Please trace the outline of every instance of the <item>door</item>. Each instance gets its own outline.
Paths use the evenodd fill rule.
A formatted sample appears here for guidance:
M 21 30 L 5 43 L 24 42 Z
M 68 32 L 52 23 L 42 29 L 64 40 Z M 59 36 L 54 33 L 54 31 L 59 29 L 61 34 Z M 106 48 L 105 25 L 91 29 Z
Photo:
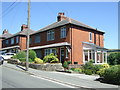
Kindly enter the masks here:
M 60 48 L 60 63 L 62 63 L 63 65 L 64 61 L 64 48 Z

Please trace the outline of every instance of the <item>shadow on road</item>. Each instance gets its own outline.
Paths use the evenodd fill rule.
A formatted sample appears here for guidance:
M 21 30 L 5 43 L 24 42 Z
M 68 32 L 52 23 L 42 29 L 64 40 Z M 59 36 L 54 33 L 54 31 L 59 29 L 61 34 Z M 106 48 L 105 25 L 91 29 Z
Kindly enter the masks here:
M 17 67 L 25 71 L 27 70 L 21 66 L 17 65 L 15 66 Z

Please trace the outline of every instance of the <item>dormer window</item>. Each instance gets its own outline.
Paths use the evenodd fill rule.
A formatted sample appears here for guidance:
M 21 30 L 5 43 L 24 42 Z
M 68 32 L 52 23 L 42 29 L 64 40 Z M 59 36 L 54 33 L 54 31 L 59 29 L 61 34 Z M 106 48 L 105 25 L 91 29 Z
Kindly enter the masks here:
M 92 32 L 89 32 L 89 41 L 92 41 Z

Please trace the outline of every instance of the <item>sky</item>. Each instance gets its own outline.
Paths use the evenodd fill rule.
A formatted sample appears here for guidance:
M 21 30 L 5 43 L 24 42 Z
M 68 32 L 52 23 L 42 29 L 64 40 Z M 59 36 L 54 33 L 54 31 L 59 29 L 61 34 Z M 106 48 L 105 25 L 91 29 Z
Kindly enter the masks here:
M 104 47 L 110 49 L 117 49 L 118 47 L 118 3 L 116 2 L 31 2 L 31 12 L 30 25 L 31 29 L 35 30 L 36 31 L 48 25 L 57 21 L 57 16 L 59 12 L 64 12 L 66 16 L 74 19 L 90 26 L 101 30 L 105 32 L 104 39 Z M 0 35 L 4 29 L 8 29 L 10 33 L 14 34 L 20 31 L 21 25 L 23 24 L 27 24 L 27 3 L 25 2 L 2 2 L 2 14 L 3 16 L 0 15 L 0 21 L 2 18 L 2 27 L 0 27 Z M 17 0 L 13 0 L 15 1 Z

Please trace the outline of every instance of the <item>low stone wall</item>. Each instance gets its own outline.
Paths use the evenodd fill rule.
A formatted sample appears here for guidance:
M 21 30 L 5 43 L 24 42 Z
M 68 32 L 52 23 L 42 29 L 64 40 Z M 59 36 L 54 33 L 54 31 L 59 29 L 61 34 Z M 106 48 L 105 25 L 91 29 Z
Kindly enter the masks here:
M 64 70 L 64 68 L 63 68 L 61 63 L 49 64 L 51 63 L 48 63 L 44 64 L 29 64 L 29 67 L 39 70 L 52 71 L 60 70 Z
M 70 64 L 69 66 L 69 70 L 71 68 L 82 68 L 83 65 L 79 64 L 73 64 L 75 65 Z
M 59 71 L 57 70 L 61 71 L 65 69 L 63 68 L 61 63 L 57 63 L 51 64 L 52 63 L 39 64 L 30 63 L 29 66 L 31 68 L 39 70 L 52 71 Z M 23 66 L 27 65 L 26 64 L 26 62 L 20 62 L 19 59 L 11 59 L 7 60 L 9 62 L 7 63 L 15 64 Z
M 15 64 L 22 63 L 18 60 L 20 59 L 8 59 L 7 62 L 13 64 Z

